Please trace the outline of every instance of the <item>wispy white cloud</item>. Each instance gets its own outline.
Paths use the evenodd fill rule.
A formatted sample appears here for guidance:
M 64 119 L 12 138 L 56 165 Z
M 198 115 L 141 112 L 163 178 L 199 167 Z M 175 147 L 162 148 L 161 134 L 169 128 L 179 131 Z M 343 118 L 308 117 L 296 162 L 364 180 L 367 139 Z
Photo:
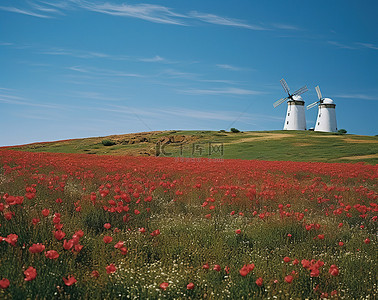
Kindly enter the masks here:
M 267 28 L 257 25 L 253 25 L 249 24 L 242 20 L 234 19 L 207 13 L 203 13 L 195 11 L 189 12 L 189 16 L 195 19 L 199 20 L 203 22 L 219 25 L 237 27 L 244 28 L 252 30 L 268 30 Z
M 370 43 L 356 43 L 356 44 L 365 48 L 376 50 L 378 50 L 378 46 L 375 45 Z
M 368 100 L 377 101 L 378 99 L 378 97 L 377 96 L 373 96 L 365 94 L 337 94 L 339 95 L 335 95 L 334 98 L 338 98 L 353 99 Z
M 49 55 L 65 56 L 68 56 L 80 58 L 109 58 L 111 57 L 107 54 L 102 53 L 98 52 L 88 51 L 83 51 L 70 49 L 62 48 L 49 48 L 51 49 L 42 50 L 37 53 Z
M 74 98 L 81 98 L 97 100 L 104 101 L 121 101 L 126 99 L 124 98 L 118 98 L 104 95 L 100 93 L 96 92 L 81 91 L 77 91 L 70 95 Z
M 218 83 L 223 84 L 236 85 L 242 83 L 237 81 L 231 80 L 215 79 L 200 79 L 197 81 L 201 82 Z
M 215 65 L 219 68 L 233 71 L 238 71 L 242 70 L 242 68 L 234 66 L 227 64 L 219 64 Z
M 148 62 L 163 62 L 167 61 L 163 58 L 157 55 L 151 58 L 142 58 L 138 59 L 139 61 Z
M 301 31 L 302 29 L 296 26 L 289 24 L 278 23 L 274 23 L 271 25 L 275 28 L 284 30 Z
M 351 46 L 337 42 L 338 41 L 328 41 L 328 44 L 335 46 L 342 49 L 347 49 L 354 50 L 357 48 L 352 46 Z
M 73 0 L 64 1 L 34 0 L 28 1 L 29 7 L 27 8 L 7 7 L 1 6 L 0 9 L 41 18 L 52 18 L 58 15 L 65 15 L 65 12 L 71 10 L 85 10 L 110 15 L 122 17 L 136 18 L 155 23 L 167 24 L 183 26 L 195 26 L 201 23 L 240 28 L 259 31 L 276 29 L 293 30 L 297 28 L 293 26 L 284 24 L 279 24 L 270 28 L 254 24 L 250 24 L 244 20 L 203 12 L 193 11 L 182 13 L 175 12 L 172 8 L 156 4 L 139 3 L 135 4 L 105 2 L 101 1 Z
M 11 95 L 4 94 L 0 94 L 0 102 L 9 104 L 14 105 L 19 105 L 28 106 L 45 108 L 56 109 L 62 109 L 62 106 L 53 104 L 46 104 L 34 102 L 29 101 L 29 100 L 22 97 Z
M 79 1 L 75 0 L 76 4 L 80 7 L 88 10 L 111 15 L 137 18 L 152 22 L 159 23 L 179 25 L 187 25 L 179 18 L 185 18 L 185 15 L 180 14 L 173 12 L 170 8 L 159 5 L 151 4 L 137 4 L 133 5 L 125 4 L 114 4 L 106 2 L 107 3 L 97 4 L 92 2 L 84 1 Z
M 92 75 L 99 76 L 103 76 L 124 77 L 137 77 L 142 78 L 140 77 L 145 77 L 144 75 L 133 73 L 128 73 L 115 70 L 106 69 L 102 69 L 89 67 L 76 66 L 72 66 L 67 68 L 68 69 L 72 71 L 83 73 L 86 73 Z
M 53 17 L 46 14 L 42 14 L 28 10 L 16 8 L 17 7 L 10 7 L 0 6 L 0 10 L 8 11 L 10 12 L 27 15 L 40 18 L 51 18 Z
M 200 75 L 195 73 L 185 72 L 173 69 L 168 69 L 164 70 L 155 76 L 159 77 L 163 76 L 164 77 L 169 76 L 167 77 L 174 78 L 181 78 L 193 80 L 197 80 Z
M 12 43 L 4 42 L 0 42 L 0 46 L 11 46 L 15 44 Z
M 259 95 L 263 94 L 263 92 L 252 90 L 237 88 L 221 88 L 223 89 L 217 88 L 219 89 L 195 89 L 179 90 L 179 92 L 187 94 L 200 95 L 233 95 L 237 96 L 248 95 Z

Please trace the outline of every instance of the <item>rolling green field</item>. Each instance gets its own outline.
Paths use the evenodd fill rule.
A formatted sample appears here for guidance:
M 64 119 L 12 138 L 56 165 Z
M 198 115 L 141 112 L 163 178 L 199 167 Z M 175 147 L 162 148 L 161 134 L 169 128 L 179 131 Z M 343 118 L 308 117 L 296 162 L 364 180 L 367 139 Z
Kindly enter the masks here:
M 369 164 L 378 164 L 378 136 L 343 135 L 308 131 L 262 131 L 233 133 L 229 132 L 203 131 L 161 131 L 159 132 L 151 132 L 79 139 L 24 145 L 10 148 L 34 152 L 81 153 L 104 155 L 156 156 L 158 151 L 160 156 L 170 156 L 222 158 L 292 161 L 341 162 L 365 162 Z M 110 147 L 102 144 L 102 140 L 109 140 L 116 143 Z M 217 151 L 209 152 L 210 143 L 214 146 L 218 146 Z M 222 154 L 219 147 L 222 146 Z

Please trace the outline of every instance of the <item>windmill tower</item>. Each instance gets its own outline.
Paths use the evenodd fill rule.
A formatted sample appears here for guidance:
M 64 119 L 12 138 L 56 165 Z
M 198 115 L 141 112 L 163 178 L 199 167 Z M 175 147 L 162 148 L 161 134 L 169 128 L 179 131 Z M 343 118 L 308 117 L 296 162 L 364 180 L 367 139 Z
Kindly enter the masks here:
M 330 132 L 337 132 L 337 126 L 335 108 L 336 104 L 334 104 L 333 100 L 329 98 L 323 98 L 320 90 L 319 85 L 315 87 L 317 94 L 319 100 L 307 106 L 307 109 L 314 107 L 319 103 L 318 108 L 318 113 L 317 120 L 315 126 L 315 131 Z
M 291 95 L 290 90 L 285 80 L 281 79 L 280 81 L 283 88 L 288 95 L 287 97 L 280 99 L 273 104 L 274 108 L 278 106 L 288 100 L 287 102 L 288 106 L 283 130 L 306 130 L 306 126 L 304 105 L 304 101 L 300 95 L 304 93 L 308 90 L 306 85 L 296 91 Z

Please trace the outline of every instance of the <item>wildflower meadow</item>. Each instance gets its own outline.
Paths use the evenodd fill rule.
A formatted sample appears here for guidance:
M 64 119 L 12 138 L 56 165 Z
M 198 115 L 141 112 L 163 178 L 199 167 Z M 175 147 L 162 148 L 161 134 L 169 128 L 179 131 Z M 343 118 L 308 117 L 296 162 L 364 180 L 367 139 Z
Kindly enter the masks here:
M 171 157 L 153 157 L 103 156 L 77 154 L 35 153 L 2 149 L 0 153 L 0 299 L 268 299 L 376 299 L 378 295 L 377 280 L 377 189 L 378 165 L 335 163 L 296 162 L 245 160 L 178 159 Z

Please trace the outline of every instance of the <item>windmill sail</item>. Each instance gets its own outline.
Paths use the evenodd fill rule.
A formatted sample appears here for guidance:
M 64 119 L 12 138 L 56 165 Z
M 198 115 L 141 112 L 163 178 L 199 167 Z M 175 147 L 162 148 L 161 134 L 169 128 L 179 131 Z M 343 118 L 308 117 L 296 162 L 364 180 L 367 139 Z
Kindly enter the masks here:
M 318 98 L 320 101 L 322 98 L 322 96 L 319 86 L 317 86 L 315 87 Z

